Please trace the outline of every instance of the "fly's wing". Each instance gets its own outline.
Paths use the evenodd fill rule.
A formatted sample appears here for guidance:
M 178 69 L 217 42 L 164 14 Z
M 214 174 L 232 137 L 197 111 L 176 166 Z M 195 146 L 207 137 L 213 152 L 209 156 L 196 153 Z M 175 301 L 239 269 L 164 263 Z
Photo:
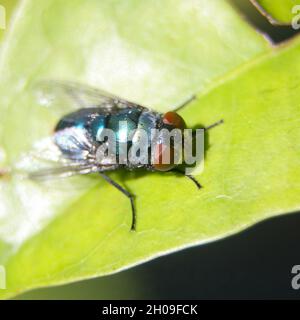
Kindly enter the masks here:
M 77 133 L 73 131 L 72 140 L 68 141 L 70 147 L 73 151 L 78 149 L 78 153 L 72 152 L 77 155 L 74 159 L 65 157 L 62 153 L 61 149 L 57 147 L 53 136 L 43 139 L 35 144 L 29 153 L 22 155 L 14 169 L 18 173 L 35 180 L 41 180 L 53 178 L 62 178 L 75 175 L 84 174 L 101 171 L 111 170 L 115 168 L 113 163 L 100 163 L 96 161 L 96 156 L 95 151 L 88 143 L 84 143 L 83 137 L 77 137 Z M 97 107 L 97 112 L 102 109 L 104 113 L 112 113 L 124 108 L 132 108 L 147 109 L 137 104 L 133 103 L 101 90 L 76 83 L 64 81 L 51 81 L 42 81 L 34 85 L 33 90 L 37 97 L 40 104 L 48 107 L 56 113 L 59 118 L 78 109 Z M 75 130 L 73 127 L 67 130 Z
M 57 81 L 51 80 L 49 81 L 42 81 L 35 85 L 34 90 L 37 96 L 39 104 L 49 107 L 61 116 L 79 109 L 96 107 L 103 110 L 104 113 L 113 113 L 124 108 L 137 108 L 143 110 L 149 110 L 142 106 L 126 100 L 102 90 L 78 83 L 63 81 Z
M 101 170 L 93 158 L 81 160 L 76 160 L 65 158 L 61 151 L 54 142 L 53 137 L 49 137 L 39 141 L 32 147 L 31 151 L 21 155 L 20 159 L 15 164 L 12 169 L 12 174 L 20 175 L 24 178 L 27 178 L 33 180 L 44 180 L 67 177 L 75 175 L 86 174 L 99 171 Z
M 24 153 L 15 164 L 12 169 L 12 174 L 20 175 L 24 178 L 27 178 L 38 181 L 61 178 L 98 172 L 103 172 L 109 170 L 115 170 L 119 166 L 114 160 L 114 158 L 107 157 L 102 159 L 101 156 L 103 152 L 94 146 L 89 144 L 82 145 L 82 138 L 77 139 L 75 133 L 73 136 L 74 141 L 70 141 L 70 147 L 74 151 L 78 150 L 78 153 L 74 153 L 75 157 L 67 157 L 56 144 L 53 136 L 42 139 L 34 144 L 30 152 Z M 107 148 L 104 144 L 100 147 Z
M 32 180 L 39 181 L 43 181 L 52 179 L 56 179 L 65 178 L 77 175 L 81 175 L 99 172 L 98 168 L 95 166 L 81 164 L 78 164 L 74 165 L 67 165 L 59 167 L 52 167 L 41 169 L 37 171 L 30 172 L 27 177 Z

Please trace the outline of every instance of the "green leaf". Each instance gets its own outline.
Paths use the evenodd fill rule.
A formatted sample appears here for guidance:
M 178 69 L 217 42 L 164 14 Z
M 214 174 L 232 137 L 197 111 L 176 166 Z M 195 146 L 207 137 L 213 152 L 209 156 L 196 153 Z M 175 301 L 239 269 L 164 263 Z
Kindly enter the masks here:
M 297 13 L 299 14 L 300 9 L 296 10 L 295 6 L 300 6 L 300 0 L 283 0 L 285 1 L 279 0 L 251 0 L 255 6 L 259 9 L 262 14 L 265 15 L 272 24 L 291 24 Z M 299 21 L 299 18 L 296 20 Z
M 137 195 L 137 233 L 130 232 L 131 213 L 128 199 L 97 176 L 79 177 L 39 184 L 13 177 L 2 179 L 0 186 L 0 261 L 7 269 L 7 290 L 0 292 L 3 298 L 36 287 L 58 284 L 111 273 L 166 253 L 226 236 L 268 217 L 299 209 L 299 201 L 296 190 L 299 186 L 299 107 L 297 93 L 300 83 L 298 40 L 282 49 L 271 49 L 263 38 L 248 26 L 226 1 L 168 0 L 161 6 L 161 1 L 83 1 L 75 0 L 38 2 L 29 0 L 22 3 L 0 61 L 1 76 L 0 81 L 0 144 L 3 155 L 3 166 L 9 166 L 22 158 L 22 153 L 31 149 L 33 143 L 48 135 L 57 120 L 50 111 L 37 105 L 29 89 L 34 82 L 48 78 L 74 80 L 92 84 L 119 95 L 163 111 L 171 108 L 194 93 L 199 92 L 198 99 L 181 112 L 189 125 L 209 124 L 224 117 L 225 124 L 211 131 L 204 173 L 198 177 L 204 187 L 199 192 L 189 180 L 170 173 L 114 173 L 110 175 Z

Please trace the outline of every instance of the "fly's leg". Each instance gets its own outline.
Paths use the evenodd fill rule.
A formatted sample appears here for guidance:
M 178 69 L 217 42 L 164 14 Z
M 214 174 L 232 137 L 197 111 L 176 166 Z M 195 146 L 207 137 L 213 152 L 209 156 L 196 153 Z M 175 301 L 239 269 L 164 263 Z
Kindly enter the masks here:
M 198 189 L 201 189 L 202 187 L 202 185 L 196 180 L 194 176 L 190 175 L 187 175 L 183 173 L 185 177 L 189 178 L 193 183 L 194 181 L 194 183 Z
M 171 171 L 181 174 L 186 177 L 190 179 L 192 181 L 193 181 L 197 188 L 200 189 L 202 188 L 201 184 L 191 175 L 188 175 L 184 173 L 184 172 L 176 168 Z
M 197 98 L 196 97 L 194 94 L 193 96 L 192 96 L 188 99 L 182 103 L 173 110 L 175 112 L 177 112 L 183 108 Z
M 105 179 L 105 180 L 116 188 L 120 191 L 127 197 L 129 198 L 131 204 L 132 214 L 132 221 L 131 230 L 134 231 L 136 230 L 136 212 L 134 204 L 134 195 L 133 195 L 120 185 L 109 177 L 101 172 L 98 173 Z

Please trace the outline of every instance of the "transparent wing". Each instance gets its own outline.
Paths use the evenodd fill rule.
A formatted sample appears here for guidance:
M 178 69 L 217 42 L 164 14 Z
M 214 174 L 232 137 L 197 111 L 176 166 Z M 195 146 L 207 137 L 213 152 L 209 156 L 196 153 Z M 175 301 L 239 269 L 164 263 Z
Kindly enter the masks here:
M 42 81 L 34 85 L 34 90 L 39 104 L 50 108 L 60 116 L 73 111 L 83 108 L 88 108 L 95 107 L 102 108 L 104 112 L 111 113 L 124 108 L 131 108 L 148 109 L 142 106 L 126 100 L 102 90 L 85 85 L 73 82 L 49 80 L 50 81 Z
M 45 180 L 61 178 L 77 175 L 86 174 L 99 171 L 99 166 L 96 166 L 95 159 L 91 158 L 87 160 L 76 161 L 71 159 L 65 158 L 61 151 L 54 143 L 53 137 L 49 137 L 41 140 L 35 144 L 30 152 L 22 154 L 20 158 L 14 166 L 12 170 L 13 174 L 21 175 L 23 178 L 27 178 L 33 180 Z
M 74 165 L 65 166 L 49 168 L 46 168 L 31 172 L 28 176 L 29 179 L 37 181 L 65 178 L 77 175 L 90 174 L 90 173 L 99 172 L 98 168 L 95 166 L 89 165 L 77 164 L 76 166 Z
M 85 148 L 90 148 L 88 153 L 83 153 L 88 150 L 79 148 L 83 152 L 79 157 L 73 158 L 70 155 L 66 156 L 56 144 L 53 136 L 42 139 L 34 144 L 30 152 L 24 153 L 14 165 L 11 171 L 12 174 L 22 175 L 21 177 L 33 180 L 46 180 L 69 177 L 76 175 L 80 175 L 117 169 L 118 165 L 115 161 L 114 157 L 108 157 L 102 158 L 101 156 L 108 147 L 104 144 L 103 144 L 96 149 L 92 146 L 86 144 Z M 75 135 L 74 137 L 74 143 L 77 143 Z M 97 150 L 101 150 L 97 154 Z

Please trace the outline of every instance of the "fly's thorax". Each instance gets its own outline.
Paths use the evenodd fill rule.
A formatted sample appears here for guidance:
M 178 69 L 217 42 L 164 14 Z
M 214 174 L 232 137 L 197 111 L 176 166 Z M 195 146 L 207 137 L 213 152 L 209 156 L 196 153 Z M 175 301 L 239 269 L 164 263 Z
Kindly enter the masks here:
M 140 115 L 138 121 L 137 127 L 132 134 L 131 141 L 131 145 L 128 152 L 128 162 L 130 166 L 143 167 L 148 167 L 151 163 L 151 136 L 152 130 L 155 130 L 157 128 L 160 121 L 160 115 L 157 113 L 149 111 L 143 111 Z
M 156 128 L 160 119 L 160 115 L 154 112 L 143 110 L 136 108 L 125 108 L 114 114 L 109 114 L 104 118 L 99 117 L 94 119 L 90 126 L 92 135 L 99 145 L 96 156 L 97 162 L 100 165 L 109 165 L 116 163 L 121 166 L 123 165 L 132 168 L 142 167 L 150 163 L 151 130 Z

